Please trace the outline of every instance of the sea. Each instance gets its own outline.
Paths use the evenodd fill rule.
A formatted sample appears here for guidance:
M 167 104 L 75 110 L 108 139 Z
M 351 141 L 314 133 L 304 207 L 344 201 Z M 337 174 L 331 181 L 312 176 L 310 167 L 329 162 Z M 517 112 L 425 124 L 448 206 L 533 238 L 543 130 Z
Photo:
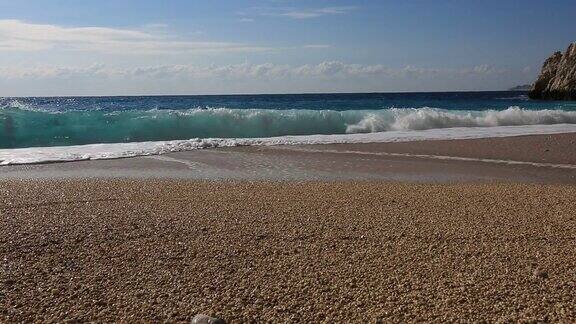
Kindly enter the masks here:
M 38 97 L 0 98 L 0 161 L 2 165 L 117 158 L 218 147 L 249 145 L 277 145 L 380 142 L 438 139 L 454 139 L 576 132 L 576 102 L 546 101 L 531 101 L 523 91 L 497 91 L 491 92 L 378 93 L 328 94 L 214 95 L 170 96 L 56 97 Z

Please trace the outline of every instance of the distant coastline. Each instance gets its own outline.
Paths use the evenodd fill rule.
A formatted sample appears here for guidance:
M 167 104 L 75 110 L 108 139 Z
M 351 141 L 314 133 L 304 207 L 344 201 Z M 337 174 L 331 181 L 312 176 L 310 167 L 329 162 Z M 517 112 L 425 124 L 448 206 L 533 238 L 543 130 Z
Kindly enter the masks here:
M 519 85 L 508 89 L 508 91 L 530 91 L 532 87 L 532 85 L 530 84 L 526 84 L 522 85 Z

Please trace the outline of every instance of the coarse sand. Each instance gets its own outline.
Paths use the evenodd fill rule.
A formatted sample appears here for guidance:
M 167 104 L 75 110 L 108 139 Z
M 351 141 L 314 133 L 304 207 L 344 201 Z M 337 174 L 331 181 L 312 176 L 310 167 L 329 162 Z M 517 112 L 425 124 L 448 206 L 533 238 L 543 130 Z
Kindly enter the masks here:
M 199 312 L 231 322 L 301 322 L 514 321 L 576 321 L 576 187 L 569 185 L 544 185 L 503 183 L 419 184 L 387 182 L 250 182 L 171 180 L 73 180 L 13 180 L 0 182 L 0 322 L 62 322 L 66 321 L 127 322 L 188 322 Z

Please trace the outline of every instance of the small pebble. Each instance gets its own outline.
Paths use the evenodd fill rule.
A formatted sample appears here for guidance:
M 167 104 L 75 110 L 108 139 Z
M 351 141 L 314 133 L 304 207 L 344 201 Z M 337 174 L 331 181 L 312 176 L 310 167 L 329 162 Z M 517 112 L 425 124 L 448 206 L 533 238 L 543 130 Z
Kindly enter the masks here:
M 198 314 L 192 319 L 191 324 L 225 324 L 226 322 L 221 319 L 208 316 L 204 314 Z
M 549 278 L 548 277 L 548 273 L 545 271 L 539 269 L 535 269 L 533 273 L 534 277 L 545 279 Z

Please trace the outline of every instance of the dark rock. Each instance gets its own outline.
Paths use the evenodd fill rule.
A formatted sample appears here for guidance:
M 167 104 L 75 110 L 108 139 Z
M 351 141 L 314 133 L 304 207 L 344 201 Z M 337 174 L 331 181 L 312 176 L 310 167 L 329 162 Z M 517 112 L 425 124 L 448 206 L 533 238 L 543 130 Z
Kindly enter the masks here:
M 15 284 L 15 280 L 10 279 L 6 279 L 4 282 L 4 283 L 6 286 L 10 286 L 14 284 Z
M 533 273 L 534 277 L 543 279 L 547 279 L 548 277 L 548 273 L 546 271 L 539 269 L 535 269 Z
M 218 318 L 214 318 L 203 314 L 198 314 L 192 319 L 191 324 L 225 324 L 227 323 L 223 320 Z
M 555 53 L 544 62 L 540 75 L 529 93 L 529 97 L 533 99 L 552 100 L 576 100 L 576 42 L 570 45 L 564 54 L 559 51 Z

